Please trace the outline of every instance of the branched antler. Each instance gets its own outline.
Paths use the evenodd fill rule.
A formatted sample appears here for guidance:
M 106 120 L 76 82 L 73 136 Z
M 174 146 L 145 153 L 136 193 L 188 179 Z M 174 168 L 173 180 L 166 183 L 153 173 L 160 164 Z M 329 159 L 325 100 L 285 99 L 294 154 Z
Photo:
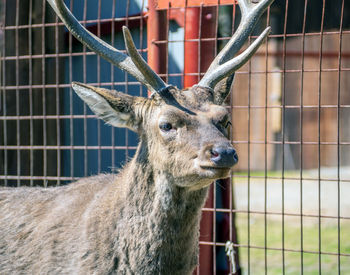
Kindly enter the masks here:
M 240 24 L 237 30 L 230 40 L 214 60 L 211 64 L 208 70 L 198 84 L 198 86 L 207 87 L 213 89 L 218 82 L 224 78 L 230 75 L 244 65 L 257 50 L 269 33 L 271 27 L 267 27 L 261 35 L 242 53 L 238 56 L 234 57 L 246 41 L 254 28 L 258 20 L 265 10 L 274 0 L 263 0 L 258 3 L 250 3 L 249 0 L 237 0 L 240 7 L 242 16 Z
M 123 27 L 123 32 L 128 55 L 113 47 L 94 35 L 81 25 L 65 5 L 62 0 L 47 0 L 69 30 L 78 40 L 100 56 L 133 76 L 150 90 L 154 92 L 159 92 L 169 86 L 148 66 L 148 65 L 138 52 L 135 46 L 130 33 L 127 27 Z M 263 42 L 270 32 L 270 27 L 267 27 L 263 33 L 242 53 L 235 57 L 235 56 L 248 38 L 258 20 L 265 10 L 274 0 L 262 0 L 258 3 L 251 3 L 250 0 L 237 0 L 241 10 L 242 16 L 241 22 L 236 32 L 227 44 L 214 60 L 205 74 L 198 84 L 198 86 L 206 87 L 214 89 L 217 83 L 226 77 L 232 74 L 247 62 Z M 224 98 L 227 94 L 223 93 L 218 97 L 223 98 L 218 100 L 217 104 L 221 104 Z

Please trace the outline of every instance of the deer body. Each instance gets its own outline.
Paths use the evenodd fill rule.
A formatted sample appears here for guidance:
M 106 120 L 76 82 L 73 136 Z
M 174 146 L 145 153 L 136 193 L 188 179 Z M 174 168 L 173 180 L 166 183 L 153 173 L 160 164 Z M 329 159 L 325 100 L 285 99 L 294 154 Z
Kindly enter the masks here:
M 4 190 L 0 192 L 0 207 L 2 211 L 0 217 L 0 269 L 2 274 L 190 274 L 197 263 L 198 238 L 200 211 L 206 197 L 207 188 L 189 192 L 182 188 L 174 187 L 163 174 L 154 179 L 154 174 L 142 164 L 135 165 L 131 162 L 120 175 L 101 175 L 81 180 L 68 186 L 48 189 L 36 188 L 19 188 L 15 190 Z M 127 186 L 119 184 L 127 181 Z M 130 174 L 136 175 L 130 178 Z
M 270 30 L 265 30 L 259 38 L 241 54 L 230 60 L 247 38 L 257 20 L 272 0 L 263 0 L 256 5 L 246 0 L 238 0 L 242 13 L 242 23 L 233 37 L 214 61 L 198 85 L 182 91 L 166 84 L 148 66 L 138 53 L 127 28 L 123 28 L 125 42 L 129 56 L 108 45 L 81 26 L 61 0 L 47 0 L 54 10 L 77 39 L 101 56 L 132 75 L 153 92 L 151 98 L 134 97 L 116 91 L 93 87 L 82 83 L 73 83 L 72 87 L 97 116 L 112 126 L 125 127 L 138 133 L 140 140 L 135 157 L 116 175 L 101 175 L 82 179 L 68 186 L 47 189 L 35 188 L 0 189 L 0 274 L 191 274 L 197 263 L 200 214 L 208 192 L 208 187 L 214 180 L 227 177 L 231 168 L 239 159 L 228 138 L 229 113 L 222 103 L 230 91 L 234 71 L 244 64 L 257 49 Z

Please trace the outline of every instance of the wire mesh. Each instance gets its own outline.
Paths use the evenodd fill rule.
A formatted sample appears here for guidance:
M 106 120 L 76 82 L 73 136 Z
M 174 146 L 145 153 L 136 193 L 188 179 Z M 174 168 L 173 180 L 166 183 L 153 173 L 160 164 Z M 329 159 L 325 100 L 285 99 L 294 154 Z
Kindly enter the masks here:
M 275 0 L 261 20 L 248 43 L 252 42 L 266 25 L 272 25 L 272 33 L 251 61 L 236 73 L 233 91 L 226 103 L 232 114 L 232 142 L 237 148 L 240 159 L 229 180 L 216 182 L 203 212 L 200 244 L 201 250 L 197 274 L 227 274 L 233 270 L 224 252 L 225 242 L 231 239 L 237 252 L 235 256 L 237 273 L 252 274 L 301 274 L 305 273 L 346 274 L 350 272 L 350 206 L 348 200 L 350 189 L 350 133 L 349 129 L 350 111 L 349 77 L 350 71 L 350 4 L 345 1 Z M 66 184 L 81 177 L 104 172 L 112 172 L 132 157 L 137 145 L 137 136 L 128 130 L 111 128 L 100 122 L 72 91 L 69 83 L 76 81 L 119 90 L 134 95 L 147 96 L 147 91 L 136 81 L 82 46 L 69 34 L 44 0 L 0 1 L 1 92 L 0 107 L 0 184 L 6 186 L 50 186 Z M 223 47 L 239 24 L 240 10 L 232 1 L 232 5 L 170 7 L 159 12 L 166 18 L 166 37 L 151 41 L 156 46 L 166 45 L 166 55 L 160 57 L 165 63 L 160 75 L 169 83 L 182 87 L 189 81 L 198 81 L 205 71 L 211 59 Z M 71 0 L 65 2 L 77 17 L 88 29 L 119 49 L 124 49 L 120 26 L 127 25 L 131 30 L 137 47 L 146 60 L 151 45 L 147 43 L 147 28 L 150 20 L 146 2 L 140 1 L 112 0 L 104 1 Z M 197 30 L 190 35 L 185 31 L 195 25 Z M 196 55 L 188 56 L 190 48 Z

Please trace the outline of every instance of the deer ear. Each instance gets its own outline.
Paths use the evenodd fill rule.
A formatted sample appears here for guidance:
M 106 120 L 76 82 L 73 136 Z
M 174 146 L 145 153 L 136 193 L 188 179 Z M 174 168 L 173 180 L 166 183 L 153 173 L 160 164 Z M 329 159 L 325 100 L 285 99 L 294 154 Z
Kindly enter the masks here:
M 138 131 L 141 119 L 136 117 L 134 108 L 135 106 L 135 97 L 119 92 L 102 88 L 99 88 L 84 84 L 83 83 L 73 82 L 72 85 L 73 88 L 78 95 L 90 108 L 98 117 L 102 119 L 107 123 L 113 126 L 120 127 L 125 127 L 130 129 L 134 131 Z
M 214 91 L 214 103 L 218 105 L 220 105 L 224 102 L 226 98 L 229 94 L 231 90 L 232 85 L 234 78 L 234 74 L 231 75 L 223 79 L 215 86 Z

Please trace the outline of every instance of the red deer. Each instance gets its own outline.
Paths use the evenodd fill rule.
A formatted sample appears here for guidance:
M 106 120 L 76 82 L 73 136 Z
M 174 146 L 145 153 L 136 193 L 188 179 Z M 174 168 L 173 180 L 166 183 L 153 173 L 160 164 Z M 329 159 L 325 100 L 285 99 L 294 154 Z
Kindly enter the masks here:
M 105 174 L 81 179 L 67 186 L 51 188 L 0 188 L 0 274 L 192 274 L 198 260 L 198 244 L 201 209 L 206 199 L 209 186 L 214 180 L 227 177 L 231 168 L 238 160 L 236 152 L 227 136 L 227 127 L 230 115 L 222 104 L 229 93 L 235 71 L 248 61 L 270 32 L 269 27 L 244 51 L 236 56 L 252 31 L 259 18 L 273 0 L 262 0 L 256 4 L 246 0 L 238 0 L 242 15 L 241 23 L 232 38 L 215 59 L 199 83 L 191 88 L 182 90 L 167 84 L 147 65 L 136 49 L 128 29 L 124 27 L 123 32 L 128 55 L 110 46 L 86 30 L 74 17 L 61 0 L 48 0 L 51 6 L 73 35 L 85 45 L 105 59 L 133 76 L 154 93 L 150 98 L 132 96 L 118 92 L 74 82 L 71 87 L 96 115 L 112 126 L 125 127 L 138 133 L 140 140 L 135 156 L 118 174 Z

